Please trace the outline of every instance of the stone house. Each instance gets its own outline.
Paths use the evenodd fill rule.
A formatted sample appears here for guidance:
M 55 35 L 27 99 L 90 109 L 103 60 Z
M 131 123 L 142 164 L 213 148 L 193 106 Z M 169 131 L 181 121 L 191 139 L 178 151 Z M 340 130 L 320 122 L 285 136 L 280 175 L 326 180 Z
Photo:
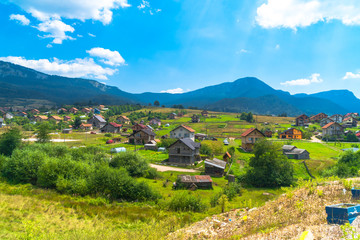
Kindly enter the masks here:
M 299 116 L 296 119 L 296 126 L 305 126 L 309 124 L 310 120 L 310 119 L 307 115 L 303 114 Z
M 176 113 L 170 113 L 168 117 L 170 119 L 176 119 L 177 115 Z
M 323 119 L 328 117 L 329 116 L 324 113 L 320 113 L 316 115 L 315 115 L 311 117 L 310 116 L 310 121 L 313 122 L 319 122 Z
M 160 125 L 162 124 L 160 119 L 154 118 L 155 119 L 151 119 L 149 122 L 150 125 L 162 126 Z
M 336 115 L 333 115 L 329 118 L 331 119 L 335 122 L 338 123 L 342 123 L 344 118 L 343 115 L 339 114 L 334 114 Z
M 73 107 L 69 109 L 69 112 L 75 114 L 78 112 L 78 109 L 74 107 Z
M 179 175 L 178 178 L 178 182 L 183 185 L 185 186 L 183 187 L 194 189 L 194 190 L 198 188 L 201 189 L 211 189 L 212 187 L 212 182 L 213 182 L 210 176 L 208 175 Z
M 330 123 L 322 127 L 322 132 L 323 130 L 322 136 L 325 137 L 325 136 L 334 137 L 332 136 L 338 137 L 344 134 L 344 130 L 342 126 L 340 124 L 333 122 Z
M 104 127 L 103 127 L 99 130 L 103 133 L 120 133 L 121 131 L 122 125 L 112 122 L 107 123 Z
M 136 124 L 132 126 L 132 128 L 133 132 L 137 132 L 143 129 L 148 129 L 148 127 L 146 125 L 142 124 Z
M 265 138 L 265 135 L 260 131 L 256 128 L 251 128 L 242 133 L 241 136 L 241 140 L 242 144 L 241 146 L 244 151 L 252 151 L 255 143 L 257 141 L 260 139 Z
M 105 118 L 104 120 L 101 116 L 97 115 L 96 115 L 92 117 L 87 121 L 88 124 L 92 124 L 93 128 L 99 128 L 99 129 L 105 126 L 106 124 Z
M 201 113 L 202 116 L 204 117 L 208 117 L 208 111 L 207 110 L 203 110 Z
M 156 139 L 155 138 L 156 134 L 152 131 L 150 129 L 146 128 L 147 129 L 142 129 L 138 131 L 134 132 L 128 137 L 129 141 L 130 144 L 143 145 L 149 142 Z
M 307 150 L 303 149 L 300 149 L 295 146 L 291 145 L 285 145 L 282 147 L 283 153 L 288 159 L 310 159 L 310 154 Z
M 179 165 L 190 165 L 194 163 L 196 161 L 200 159 L 200 143 L 194 142 L 192 139 L 188 138 L 184 138 L 178 140 L 174 143 L 168 147 L 169 157 L 168 161 L 169 163 L 173 163 Z
M 321 120 L 320 121 L 320 126 L 322 127 L 332 122 L 335 122 L 330 118 L 325 118 Z
M 130 124 L 131 123 L 130 119 L 126 116 L 119 116 L 117 119 L 118 122 L 122 124 Z

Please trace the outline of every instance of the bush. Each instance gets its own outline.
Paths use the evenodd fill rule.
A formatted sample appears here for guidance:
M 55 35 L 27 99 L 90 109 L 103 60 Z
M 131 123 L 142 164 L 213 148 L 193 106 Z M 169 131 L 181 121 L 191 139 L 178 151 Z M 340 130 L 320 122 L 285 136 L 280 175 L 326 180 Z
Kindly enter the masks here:
M 134 176 L 139 177 L 144 176 L 146 172 L 149 168 L 149 166 L 145 159 L 144 159 L 139 155 L 137 153 L 129 152 L 122 152 L 122 153 L 115 154 L 117 155 L 110 161 L 110 166 L 116 168 L 125 168 L 131 176 Z
M 149 169 L 145 171 L 145 178 L 152 179 L 157 179 L 161 178 L 161 176 L 159 172 L 158 173 L 157 169 L 153 168 L 149 168 Z
M 294 172 L 292 164 L 288 160 L 282 153 L 280 145 L 276 145 L 264 139 L 257 142 L 254 147 L 254 154 L 255 156 L 250 159 L 249 165 L 250 167 L 246 173 L 246 182 L 256 187 L 270 187 L 289 186 L 293 181 L 293 172 Z
M 189 192 L 180 192 L 175 194 L 171 199 L 169 203 L 169 209 L 173 211 L 188 211 L 199 212 L 203 212 L 206 208 L 202 201 L 201 197 L 197 196 L 195 196 Z
M 165 139 L 162 139 L 160 144 L 157 146 L 161 147 L 165 147 L 166 149 L 177 141 L 177 139 L 169 138 Z
M 223 194 L 227 196 L 228 200 L 230 201 L 235 197 L 241 194 L 241 189 L 242 191 L 241 185 L 240 183 L 232 182 L 223 189 Z
M 213 154 L 212 149 L 209 145 L 205 144 L 202 144 L 200 148 L 200 153 L 205 155 L 210 156 Z
M 2 154 L 7 156 L 11 156 L 11 155 L 15 149 L 19 147 L 21 145 L 21 141 L 22 137 L 20 130 L 16 128 L 12 128 L 8 130 L 0 136 L 0 155 Z

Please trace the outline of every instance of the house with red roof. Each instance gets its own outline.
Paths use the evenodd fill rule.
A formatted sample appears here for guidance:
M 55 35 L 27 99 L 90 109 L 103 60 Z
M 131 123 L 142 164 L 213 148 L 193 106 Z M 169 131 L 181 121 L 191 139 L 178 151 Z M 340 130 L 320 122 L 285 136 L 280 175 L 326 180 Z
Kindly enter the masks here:
M 360 132 L 359 132 L 357 133 L 356 134 L 356 135 L 360 142 Z
M 180 139 L 189 138 L 193 141 L 195 141 L 195 130 L 188 126 L 184 125 L 181 125 L 170 131 L 170 138 L 175 138 Z
M 339 124 L 335 122 L 332 122 L 322 127 L 322 136 L 324 137 L 328 136 L 329 137 L 334 137 L 332 136 L 338 137 L 344 134 L 344 130 L 342 126 Z
M 316 115 L 315 115 L 311 117 L 310 116 L 310 121 L 313 122 L 319 122 L 323 119 L 328 117 L 328 115 L 324 113 L 320 113 Z
M 307 115 L 303 114 L 299 116 L 296 119 L 296 126 L 305 126 L 309 124 L 310 120 L 310 119 Z
M 134 125 L 133 124 L 132 129 L 134 133 L 144 129 L 148 129 L 148 127 L 147 126 L 143 124 L 138 123 Z
M 255 142 L 263 138 L 265 138 L 265 135 L 260 131 L 256 128 L 250 128 L 243 133 L 241 134 L 242 148 L 245 151 L 252 151 L 254 146 Z
M 123 125 L 112 122 L 107 123 L 104 127 L 103 127 L 99 130 L 103 133 L 120 133 L 121 131 L 122 126 Z

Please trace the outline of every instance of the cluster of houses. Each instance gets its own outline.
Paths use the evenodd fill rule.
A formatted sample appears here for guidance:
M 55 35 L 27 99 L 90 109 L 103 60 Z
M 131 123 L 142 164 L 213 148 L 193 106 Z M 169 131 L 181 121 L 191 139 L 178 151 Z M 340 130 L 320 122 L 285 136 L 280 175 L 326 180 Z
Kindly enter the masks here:
M 345 134 L 345 128 L 350 128 L 357 127 L 358 123 L 357 118 L 358 120 L 359 114 L 357 113 L 349 113 L 345 115 L 337 114 L 329 116 L 324 113 L 320 113 L 309 118 L 306 114 L 299 115 L 296 119 L 296 126 L 309 126 L 310 123 L 319 123 L 322 128 L 322 136 L 333 137 L 339 137 Z M 360 137 L 360 133 L 357 133 L 357 136 Z

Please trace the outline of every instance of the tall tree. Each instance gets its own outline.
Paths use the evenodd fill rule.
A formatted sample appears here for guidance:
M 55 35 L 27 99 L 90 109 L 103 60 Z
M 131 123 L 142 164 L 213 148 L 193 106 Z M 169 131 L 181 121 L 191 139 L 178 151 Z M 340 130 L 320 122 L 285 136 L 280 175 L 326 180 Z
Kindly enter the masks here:
M 18 147 L 21 145 L 21 141 L 22 137 L 21 132 L 18 128 L 12 128 L 8 130 L 0 136 L 0 154 L 6 155 L 7 156 L 11 156 L 13 151 Z
M 157 99 L 154 103 L 154 106 L 159 107 L 160 105 L 159 101 Z
M 51 138 L 50 133 L 50 127 L 48 123 L 44 123 L 40 124 L 36 132 L 37 136 L 37 142 L 40 143 L 45 143 L 50 142 Z

